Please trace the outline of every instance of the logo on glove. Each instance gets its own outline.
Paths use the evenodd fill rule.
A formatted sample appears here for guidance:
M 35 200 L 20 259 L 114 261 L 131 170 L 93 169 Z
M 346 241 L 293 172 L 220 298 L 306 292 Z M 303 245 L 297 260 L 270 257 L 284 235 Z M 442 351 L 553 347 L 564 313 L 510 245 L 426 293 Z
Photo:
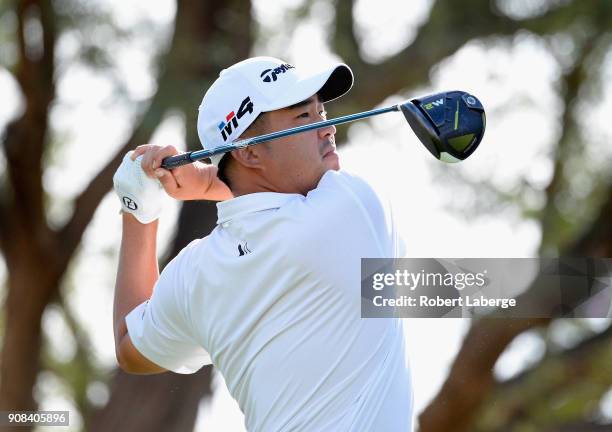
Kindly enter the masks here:
M 138 207 L 135 201 L 134 201 L 130 198 L 126 196 L 125 195 L 122 199 L 122 200 L 127 209 L 134 211 L 137 210 Z

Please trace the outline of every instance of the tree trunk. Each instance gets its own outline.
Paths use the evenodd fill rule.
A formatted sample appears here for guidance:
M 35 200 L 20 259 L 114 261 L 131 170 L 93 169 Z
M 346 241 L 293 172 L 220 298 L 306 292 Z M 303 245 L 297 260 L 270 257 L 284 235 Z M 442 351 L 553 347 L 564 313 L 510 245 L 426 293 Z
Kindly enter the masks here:
M 0 369 L 2 384 L 0 388 L 0 410 L 37 410 L 37 405 L 33 393 L 39 369 L 41 338 L 41 319 L 45 308 L 56 291 L 59 273 L 51 260 L 47 260 L 30 253 L 31 248 L 23 247 L 17 259 L 12 255 L 6 257 L 10 270 L 8 282 L 9 289 L 5 305 L 5 317 L 6 323 Z M 26 431 L 32 428 L 16 427 L 5 430 Z
M 26 107 L 22 115 L 8 125 L 2 142 L 7 162 L 7 193 L 0 197 L 2 213 L 0 232 L 2 251 L 5 257 L 8 270 L 7 298 L 5 304 L 5 330 L 0 369 L 0 410 L 36 410 L 36 404 L 32 393 L 38 372 L 41 331 L 40 325 L 43 310 L 56 289 L 62 265 L 58 258 L 55 238 L 47 226 L 44 211 L 44 192 L 42 182 L 42 158 L 47 138 L 48 114 L 49 105 L 55 96 L 54 74 L 55 18 L 50 2 L 43 0 L 22 0 L 14 3 L 17 20 L 17 59 L 15 76 L 22 92 Z M 35 15 L 42 32 L 40 40 L 32 41 L 27 45 L 25 37 L 28 20 Z M 37 49 L 28 52 L 28 46 Z
M 6 325 L 4 337 L 4 347 L 2 351 L 0 371 L 2 378 L 2 385 L 0 389 L 0 410 L 34 410 L 36 406 L 32 393 L 38 371 L 41 334 L 40 326 L 42 313 L 45 306 L 38 295 L 32 295 L 32 287 L 39 287 L 40 280 L 30 273 L 22 272 L 12 272 L 8 281 L 11 288 L 6 299 Z

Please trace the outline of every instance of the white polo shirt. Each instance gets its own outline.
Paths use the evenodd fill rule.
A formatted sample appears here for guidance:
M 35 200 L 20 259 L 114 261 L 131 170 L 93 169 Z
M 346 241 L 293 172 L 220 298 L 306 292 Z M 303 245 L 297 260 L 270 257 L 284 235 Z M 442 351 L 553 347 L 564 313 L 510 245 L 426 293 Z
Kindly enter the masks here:
M 162 272 L 150 300 L 138 306 L 126 318 L 129 334 L 135 347 L 154 363 L 178 373 L 192 373 L 211 362 L 222 374 L 232 395 L 245 415 L 246 429 L 257 432 L 298 431 L 409 431 L 412 427 L 412 390 L 405 352 L 401 321 L 397 319 L 360 319 L 360 258 L 400 256 L 400 245 L 389 209 L 366 182 L 344 171 L 328 171 L 308 195 L 263 192 L 241 196 L 218 204 L 218 225 L 208 237 L 191 242 Z

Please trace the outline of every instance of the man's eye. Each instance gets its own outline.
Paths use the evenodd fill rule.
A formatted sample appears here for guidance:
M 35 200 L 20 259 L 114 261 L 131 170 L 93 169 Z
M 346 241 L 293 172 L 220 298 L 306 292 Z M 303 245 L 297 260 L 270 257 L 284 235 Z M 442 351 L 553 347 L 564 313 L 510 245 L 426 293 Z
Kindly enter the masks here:
M 310 117 L 310 113 L 309 112 L 305 112 L 297 116 L 297 118 L 308 118 Z M 323 117 L 324 118 L 326 118 L 327 114 L 328 113 L 324 110 L 320 111 L 319 110 L 319 115 Z

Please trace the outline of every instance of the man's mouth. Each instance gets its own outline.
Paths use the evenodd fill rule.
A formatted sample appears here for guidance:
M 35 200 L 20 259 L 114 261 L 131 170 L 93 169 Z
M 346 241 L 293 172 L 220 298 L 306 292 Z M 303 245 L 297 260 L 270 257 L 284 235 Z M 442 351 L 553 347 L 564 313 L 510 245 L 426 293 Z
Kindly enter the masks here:
M 333 143 L 332 145 L 328 147 L 324 150 L 323 157 L 324 157 L 336 151 L 336 147 Z

